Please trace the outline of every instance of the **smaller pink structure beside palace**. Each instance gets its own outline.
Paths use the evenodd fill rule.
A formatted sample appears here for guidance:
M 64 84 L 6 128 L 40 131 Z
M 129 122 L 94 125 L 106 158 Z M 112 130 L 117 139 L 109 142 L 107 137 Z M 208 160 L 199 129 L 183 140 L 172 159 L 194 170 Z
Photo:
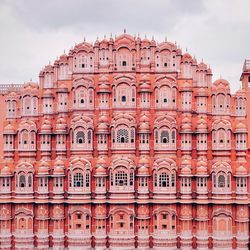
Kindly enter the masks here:
M 246 60 L 241 77 L 242 85 L 235 94 L 231 94 L 229 82 L 221 78 L 212 83 L 212 70 L 203 62 L 199 63 L 189 53 L 183 53 L 177 45 L 170 42 L 158 43 L 152 39 L 134 37 L 125 33 L 115 38 L 104 39 L 93 44 L 85 42 L 78 44 L 66 54 L 61 55 L 52 65 L 46 65 L 39 75 L 39 83 L 28 82 L 23 85 L 2 85 L 0 100 L 0 154 L 1 158 L 0 175 L 0 249 L 50 248 L 63 249 L 67 247 L 71 249 L 135 249 L 248 249 L 249 235 L 249 195 L 250 61 Z

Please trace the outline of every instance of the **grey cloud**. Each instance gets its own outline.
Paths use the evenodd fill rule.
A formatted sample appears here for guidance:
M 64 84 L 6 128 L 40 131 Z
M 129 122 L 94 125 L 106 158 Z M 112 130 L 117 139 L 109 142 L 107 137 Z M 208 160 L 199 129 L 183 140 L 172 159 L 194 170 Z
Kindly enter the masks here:
M 127 28 L 127 32 L 133 35 L 139 32 L 142 37 L 146 34 L 150 38 L 153 34 L 156 40 L 162 41 L 167 34 L 168 39 L 181 45 L 184 51 L 187 46 L 189 51 L 199 59 L 203 58 L 205 62 L 211 65 L 216 79 L 220 74 L 231 81 L 233 91 L 239 87 L 239 78 L 244 58 L 249 58 L 250 22 L 249 14 L 246 10 L 250 8 L 249 0 L 236 1 L 232 0 L 148 0 L 128 0 L 124 1 L 112 0 L 73 0 L 69 1 L 65 0 L 1 0 L 0 6 L 0 82 L 23 82 L 31 79 L 38 80 L 38 74 L 40 70 L 48 61 L 52 61 L 65 50 L 70 49 L 74 43 L 82 41 L 85 35 L 87 40 L 94 41 L 97 36 L 102 37 L 111 33 L 118 35 L 123 32 L 123 28 Z

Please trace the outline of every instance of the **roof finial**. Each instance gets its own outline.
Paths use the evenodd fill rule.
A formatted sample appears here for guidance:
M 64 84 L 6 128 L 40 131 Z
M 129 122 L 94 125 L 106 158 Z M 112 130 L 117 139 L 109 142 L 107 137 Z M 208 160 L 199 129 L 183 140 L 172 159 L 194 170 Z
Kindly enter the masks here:
M 49 61 L 49 66 L 51 63 L 51 61 Z
M 64 50 L 64 55 L 65 53 L 65 48 Z
M 32 82 L 32 78 L 30 78 L 30 82 Z
M 147 39 L 147 35 L 145 33 L 145 39 Z
M 154 40 L 154 35 L 152 35 L 152 40 Z
M 104 34 L 104 39 L 106 39 L 106 34 Z
M 85 35 L 84 37 L 84 43 L 86 40 Z
M 167 36 L 165 36 L 165 42 L 167 42 Z
M 126 28 L 124 28 L 124 35 L 126 32 Z
M 112 37 L 112 32 L 110 35 L 111 39 Z
M 202 64 L 203 62 L 203 57 L 202 59 Z
M 186 47 L 186 52 L 187 54 L 188 50 Z
M 222 74 L 220 72 L 220 79 L 222 79 Z

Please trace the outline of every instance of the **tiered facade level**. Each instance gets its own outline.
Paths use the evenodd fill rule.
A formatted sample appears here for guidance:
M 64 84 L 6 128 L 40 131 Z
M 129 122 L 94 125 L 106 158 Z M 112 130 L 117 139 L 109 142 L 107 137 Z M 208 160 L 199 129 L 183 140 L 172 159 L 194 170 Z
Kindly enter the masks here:
M 135 38 L 125 33 L 114 39 L 96 41 L 93 45 L 83 41 L 40 72 L 39 85 L 31 82 L 22 86 L 14 85 L 11 89 L 5 88 L 0 100 L 4 112 L 1 116 L 4 126 L 0 141 L 3 146 L 0 180 L 0 238 L 1 248 L 27 248 L 35 246 L 41 249 L 52 247 L 61 249 L 65 247 L 87 249 L 94 247 L 98 249 L 135 249 L 178 249 L 247 249 L 249 236 L 249 166 L 247 113 L 248 105 L 250 65 L 246 62 L 242 77 L 242 88 L 234 95 L 230 94 L 229 83 L 221 78 L 212 84 L 212 71 L 202 62 L 198 64 L 195 58 L 179 49 L 176 44 L 165 42 L 158 44 L 153 40 Z

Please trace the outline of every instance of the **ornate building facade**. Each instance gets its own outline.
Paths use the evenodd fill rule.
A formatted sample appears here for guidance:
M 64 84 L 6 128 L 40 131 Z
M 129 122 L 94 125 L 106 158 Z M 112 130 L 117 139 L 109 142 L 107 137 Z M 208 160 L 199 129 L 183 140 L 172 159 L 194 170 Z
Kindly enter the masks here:
M 0 206 L 0 249 L 36 247 L 40 249 L 56 248 L 109 249 L 178 249 L 248 249 L 249 233 L 249 129 L 249 103 L 250 63 L 246 61 L 242 75 L 242 88 L 232 96 L 227 80 L 219 79 L 212 83 L 212 71 L 204 62 L 198 63 L 189 53 L 183 53 L 177 45 L 169 42 L 157 43 L 153 40 L 141 39 L 125 33 L 114 39 L 97 41 L 93 44 L 85 42 L 78 44 L 52 64 L 47 66 L 40 72 L 38 84 L 32 82 L 5 88 L 0 98 L 2 109 L 1 133 Z

